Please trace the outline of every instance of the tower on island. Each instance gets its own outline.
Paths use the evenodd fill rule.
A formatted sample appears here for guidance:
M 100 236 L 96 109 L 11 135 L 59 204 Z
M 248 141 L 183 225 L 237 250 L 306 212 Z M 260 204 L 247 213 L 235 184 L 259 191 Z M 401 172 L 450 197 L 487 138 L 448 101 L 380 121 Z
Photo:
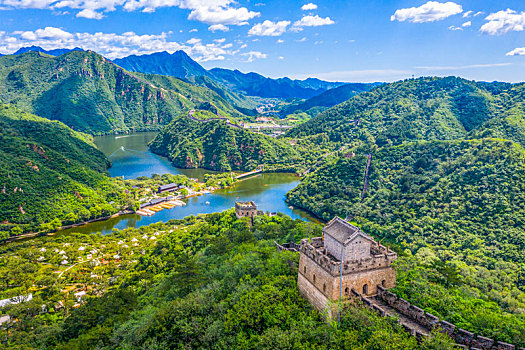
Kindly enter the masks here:
M 395 287 L 396 274 L 391 264 L 397 258 L 397 254 L 374 240 L 359 228 L 336 216 L 323 229 L 323 236 L 311 239 L 302 239 L 300 247 L 300 256 L 298 278 L 298 287 L 301 294 L 317 309 L 322 312 L 327 310 L 331 316 L 331 305 L 339 300 L 341 295 L 342 301 L 350 297 L 352 290 L 366 296 L 376 295 L 378 285 L 388 288 Z

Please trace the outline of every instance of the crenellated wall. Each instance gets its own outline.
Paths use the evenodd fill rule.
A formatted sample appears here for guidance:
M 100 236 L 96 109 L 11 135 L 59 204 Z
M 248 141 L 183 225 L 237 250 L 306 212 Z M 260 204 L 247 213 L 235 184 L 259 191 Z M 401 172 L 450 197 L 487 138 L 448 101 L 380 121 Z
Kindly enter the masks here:
M 390 267 L 392 262 L 397 258 L 397 254 L 391 251 L 386 247 L 380 245 L 380 246 L 371 250 L 373 254 L 370 258 L 353 261 L 345 261 L 343 264 L 343 275 L 355 273 L 362 271 L 378 269 Z M 311 243 L 306 239 L 301 240 L 301 247 L 300 251 L 328 272 L 335 277 L 340 275 L 341 263 L 333 259 L 329 256 L 324 248 L 322 238 L 314 238 Z
M 377 297 L 385 301 L 388 305 L 396 310 L 401 314 L 406 316 L 419 325 L 429 330 L 437 328 L 446 333 L 458 344 L 463 345 L 466 349 L 497 350 L 517 350 L 516 346 L 511 344 L 506 343 L 481 336 L 457 327 L 449 322 L 441 320 L 437 317 L 424 311 L 420 308 L 410 304 L 410 303 L 385 289 L 380 284 L 377 288 L 378 292 Z M 372 305 L 372 307 L 384 317 L 385 311 L 376 305 Z M 418 336 L 417 331 L 404 324 L 408 332 L 414 335 Z M 365 305 L 370 306 L 372 303 L 368 300 Z M 520 350 L 525 350 L 525 348 L 520 348 Z

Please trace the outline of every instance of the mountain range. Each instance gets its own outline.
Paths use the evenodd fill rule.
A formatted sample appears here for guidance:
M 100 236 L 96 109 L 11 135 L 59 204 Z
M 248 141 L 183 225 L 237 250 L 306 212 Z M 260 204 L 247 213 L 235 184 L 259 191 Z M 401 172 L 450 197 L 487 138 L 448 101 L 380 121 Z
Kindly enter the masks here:
M 257 96 L 267 98 L 309 98 L 317 95 L 327 90 L 345 84 L 338 82 L 328 82 L 312 78 L 304 80 L 294 80 L 287 78 L 272 79 L 256 73 L 243 73 L 237 70 L 218 68 L 207 70 L 191 58 L 184 51 L 180 50 L 170 54 L 164 51 L 147 55 L 136 56 L 134 55 L 114 60 L 115 63 L 129 71 L 173 76 L 183 79 L 205 76 L 214 80 L 237 92 L 250 96 Z

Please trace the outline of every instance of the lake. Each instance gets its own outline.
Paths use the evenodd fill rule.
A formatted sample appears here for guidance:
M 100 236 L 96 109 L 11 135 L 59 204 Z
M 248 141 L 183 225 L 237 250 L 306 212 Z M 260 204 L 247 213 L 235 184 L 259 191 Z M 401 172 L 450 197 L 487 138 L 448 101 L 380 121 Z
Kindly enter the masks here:
M 299 209 L 290 209 L 285 202 L 285 194 L 299 184 L 300 179 L 293 174 L 271 173 L 265 173 L 246 179 L 235 184 L 230 188 L 217 191 L 210 194 L 185 199 L 186 206 L 161 211 L 150 217 L 145 217 L 135 214 L 127 215 L 62 231 L 61 233 L 74 232 L 92 233 L 97 232 L 108 233 L 115 229 L 122 229 L 130 227 L 138 227 L 162 221 L 163 222 L 173 219 L 181 219 L 187 216 L 224 211 L 235 206 L 235 201 L 246 201 L 253 200 L 260 210 L 272 212 L 281 212 L 294 218 L 312 221 L 317 221 L 314 217 Z M 116 177 L 123 176 L 127 179 L 164 173 L 181 174 L 195 178 L 202 179 L 205 174 L 215 172 L 202 169 L 179 169 L 172 166 L 169 160 L 149 151 L 147 145 L 155 136 L 154 131 L 127 135 L 108 135 L 95 138 L 95 144 L 113 162 L 113 166 L 109 169 L 111 176 Z

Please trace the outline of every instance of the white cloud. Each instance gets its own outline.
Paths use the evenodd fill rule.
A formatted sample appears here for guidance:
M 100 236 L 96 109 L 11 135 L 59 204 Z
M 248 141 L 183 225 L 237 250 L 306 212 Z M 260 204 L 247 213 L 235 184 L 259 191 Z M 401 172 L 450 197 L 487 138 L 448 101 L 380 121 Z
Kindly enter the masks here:
M 192 10 L 188 18 L 189 19 L 211 24 L 240 25 L 247 25 L 249 20 L 260 15 L 260 12 L 249 11 L 246 7 L 236 8 L 223 6 L 213 7 L 202 6 Z
M 252 62 L 256 59 L 263 59 L 267 58 L 267 54 L 257 51 L 251 51 L 246 53 L 240 54 L 243 56 L 248 56 L 246 62 Z
M 279 39 L 275 42 L 279 44 L 284 43 L 284 40 L 280 39 Z
M 463 18 L 467 18 L 471 16 L 473 12 L 474 11 L 468 11 L 463 14 Z
M 199 30 L 194 28 L 190 30 L 189 33 L 198 32 L 198 31 Z
M 319 7 L 315 4 L 313 3 L 309 3 L 304 5 L 300 8 L 304 11 L 316 10 Z
M 462 27 L 469 27 L 473 24 L 472 23 L 471 21 L 468 21 L 464 23 L 463 22 Z
M 516 48 L 513 50 L 507 53 L 506 52 L 506 56 L 525 56 L 525 47 L 520 47 L 522 48 Z
M 453 25 L 451 26 L 449 26 L 448 29 L 454 31 L 462 31 L 463 29 L 462 27 L 458 27 Z
M 53 10 L 67 8 L 80 10 L 76 17 L 99 19 L 103 18 L 103 13 L 115 11 L 117 7 L 121 7 L 127 11 L 141 11 L 147 13 L 155 12 L 157 8 L 168 7 L 177 7 L 184 9 L 191 10 L 188 19 L 195 20 L 210 24 L 241 25 L 247 24 L 247 21 L 255 17 L 259 16 L 259 12 L 250 11 L 245 7 L 238 7 L 236 1 L 232 0 L 0 0 L 0 9 L 46 9 Z
M 76 14 L 76 17 L 79 18 L 97 19 L 101 19 L 105 17 L 102 13 L 97 12 L 91 9 L 84 9 Z
M 302 38 L 298 40 L 295 41 L 299 42 L 304 42 L 308 39 L 305 37 Z
M 284 60 L 284 57 L 282 56 L 277 57 L 280 59 L 278 60 Z
M 519 13 L 510 9 L 506 9 L 508 10 L 492 13 L 485 18 L 488 22 L 483 25 L 480 29 L 481 32 L 491 35 L 499 35 L 504 34 L 510 31 L 523 31 L 525 24 L 525 12 Z
M 83 32 L 71 33 L 55 27 L 47 27 L 33 31 L 18 31 L 10 33 L 0 32 L 0 52 L 4 54 L 10 54 L 22 47 L 34 45 L 47 49 L 80 47 L 86 50 L 92 50 L 101 54 L 110 59 L 122 57 L 134 54 L 148 54 L 161 51 L 173 52 L 179 50 L 184 50 L 195 59 L 201 62 L 213 60 L 221 60 L 235 53 L 231 49 L 233 45 L 222 40 L 218 40 L 210 43 L 204 43 L 201 39 L 193 38 L 182 44 L 168 39 L 172 32 L 147 35 L 139 35 L 133 32 L 126 32 L 121 34 L 96 32 L 92 33 Z
M 208 29 L 209 31 L 214 32 L 218 31 L 227 32 L 230 30 L 229 27 L 222 24 L 215 24 L 208 27 Z
M 25 8 L 44 9 L 49 7 L 52 3 L 56 2 L 56 0 L 2 0 L 1 2 L 0 0 L 0 5 L 2 5 L 2 7 L 11 8 Z
M 399 22 L 408 21 L 414 23 L 420 23 L 437 21 L 442 20 L 450 16 L 459 14 L 459 13 L 463 12 L 462 6 L 453 2 L 442 3 L 435 1 L 430 1 L 418 7 L 399 9 L 395 11 L 394 15 L 391 16 L 391 21 L 401 21 Z
M 202 40 L 203 39 L 196 38 L 192 38 L 186 41 L 186 43 L 190 45 L 193 45 L 201 42 Z
M 300 31 L 305 27 L 315 27 L 320 26 L 331 25 L 335 23 L 330 17 L 327 17 L 323 18 L 317 15 L 309 15 L 301 17 L 301 20 L 297 21 L 293 24 L 292 30 L 295 31 Z
M 264 22 L 256 24 L 248 31 L 248 35 L 263 36 L 279 36 L 283 34 L 286 30 L 288 26 L 292 22 L 288 21 L 284 21 L 274 22 L 266 20 Z
M 46 27 L 43 29 L 38 29 L 34 31 L 14 32 L 19 35 L 24 39 L 27 40 L 50 39 L 72 39 L 74 35 L 59 28 L 53 27 Z

